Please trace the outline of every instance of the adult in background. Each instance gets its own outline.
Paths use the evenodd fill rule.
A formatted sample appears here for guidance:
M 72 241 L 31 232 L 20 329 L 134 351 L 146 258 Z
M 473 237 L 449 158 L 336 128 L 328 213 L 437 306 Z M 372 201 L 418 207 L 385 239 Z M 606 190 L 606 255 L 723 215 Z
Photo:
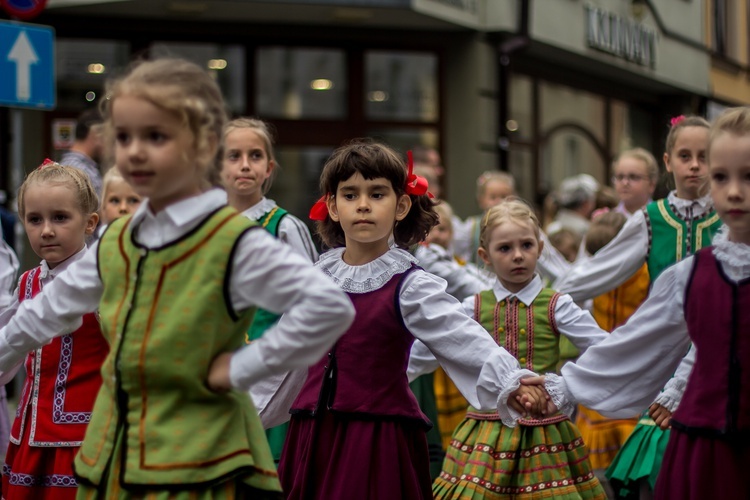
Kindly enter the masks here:
M 75 131 L 75 140 L 70 149 L 62 155 L 59 163 L 65 165 L 77 168 L 83 171 L 88 175 L 97 194 L 101 199 L 102 189 L 102 177 L 98 162 L 101 160 L 102 144 L 100 129 L 103 122 L 101 114 L 97 108 L 92 108 L 86 110 L 79 115 Z

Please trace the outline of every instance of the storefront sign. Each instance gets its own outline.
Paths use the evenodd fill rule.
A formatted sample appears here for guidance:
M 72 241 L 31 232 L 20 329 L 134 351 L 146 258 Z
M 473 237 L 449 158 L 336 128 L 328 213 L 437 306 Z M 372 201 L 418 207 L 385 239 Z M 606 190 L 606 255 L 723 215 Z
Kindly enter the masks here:
M 656 60 L 656 49 L 657 35 L 656 31 L 636 21 L 605 10 L 586 5 L 585 9 L 587 46 L 608 53 L 643 66 L 654 68 Z

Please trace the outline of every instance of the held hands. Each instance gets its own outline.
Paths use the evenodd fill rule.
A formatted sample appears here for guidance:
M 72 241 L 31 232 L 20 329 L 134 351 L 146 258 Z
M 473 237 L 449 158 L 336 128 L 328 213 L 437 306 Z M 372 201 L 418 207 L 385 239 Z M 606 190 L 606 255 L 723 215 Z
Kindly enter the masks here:
M 547 415 L 556 412 L 556 407 L 551 402 L 549 396 L 544 388 L 544 377 L 529 377 L 521 380 L 521 386 L 511 394 L 508 400 L 508 405 L 516 411 L 525 417 L 542 418 Z
M 663 406 L 657 403 L 653 403 L 649 408 L 649 415 L 661 429 L 665 430 L 670 427 L 672 413 Z
M 227 392 L 232 388 L 229 374 L 230 370 L 230 362 L 234 353 L 230 352 L 226 352 L 218 355 L 212 362 L 209 370 L 207 383 L 209 388 L 214 391 L 220 393 Z

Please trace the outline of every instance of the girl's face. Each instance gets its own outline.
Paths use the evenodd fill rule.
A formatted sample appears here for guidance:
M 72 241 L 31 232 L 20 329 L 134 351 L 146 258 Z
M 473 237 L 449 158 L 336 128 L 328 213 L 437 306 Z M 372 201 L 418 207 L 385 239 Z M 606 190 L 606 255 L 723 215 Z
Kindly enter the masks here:
M 452 242 L 453 238 L 453 230 L 450 221 L 446 221 L 444 215 L 439 215 L 439 223 L 431 229 L 425 240 L 426 243 L 430 244 L 434 243 L 446 249 L 448 249 Z
M 103 206 L 102 215 L 103 223 L 108 224 L 120 217 L 133 213 L 141 205 L 141 198 L 128 183 L 121 179 L 113 179 L 107 184 L 103 200 Z
M 23 224 L 33 251 L 53 268 L 82 249 L 85 244 L 85 237 L 93 233 L 98 221 L 97 213 L 83 214 L 79 205 L 76 193 L 71 186 L 58 183 L 44 182 L 30 184 L 26 189 L 24 200 L 24 213 Z
M 240 196 L 261 199 L 263 195 L 262 190 L 263 184 L 270 176 L 275 165 L 274 161 L 270 159 L 265 143 L 259 134 L 251 128 L 237 128 L 230 131 L 225 137 L 221 176 L 223 184 L 228 193 Z
M 140 197 L 148 197 L 151 210 L 157 212 L 172 204 L 202 193 L 203 170 L 195 160 L 201 152 L 197 151 L 195 137 L 178 116 L 161 108 L 142 98 L 126 94 L 115 98 L 112 107 L 112 122 L 115 132 L 115 160 L 122 176 Z
M 480 247 L 478 251 L 480 258 L 494 271 L 502 285 L 510 292 L 517 293 L 530 283 L 535 274 L 536 266 L 543 244 L 538 238 L 536 232 L 530 223 L 511 220 L 506 220 L 491 229 L 487 249 Z
M 708 169 L 706 161 L 706 154 L 709 132 L 707 128 L 703 127 L 692 126 L 683 128 L 677 135 L 673 150 L 664 154 L 664 161 L 667 171 L 674 175 L 677 196 L 684 199 L 696 199 L 701 196 L 701 192 L 706 184 Z
M 506 198 L 514 194 L 513 189 L 505 182 L 498 179 L 491 179 L 485 184 L 483 194 L 478 198 L 478 203 L 483 212 L 497 205 Z
M 655 183 L 649 178 L 647 165 L 644 161 L 632 156 L 625 156 L 619 160 L 614 169 L 614 186 L 618 196 L 628 211 L 632 213 L 646 205 L 653 194 L 655 187 Z
M 355 173 L 352 177 L 339 183 L 335 194 L 328 199 L 329 214 L 332 220 L 340 223 L 345 235 L 347 249 L 353 245 L 366 246 L 384 252 L 389 249 L 388 241 L 396 222 L 404 219 L 411 208 L 411 201 L 408 195 L 397 196 L 390 181 L 385 178 L 365 179 L 360 173 Z
M 711 193 L 715 208 L 722 221 L 728 226 L 730 239 L 734 241 L 750 244 L 750 136 L 727 133 L 722 133 L 715 138 L 712 145 L 710 155 L 710 179 Z

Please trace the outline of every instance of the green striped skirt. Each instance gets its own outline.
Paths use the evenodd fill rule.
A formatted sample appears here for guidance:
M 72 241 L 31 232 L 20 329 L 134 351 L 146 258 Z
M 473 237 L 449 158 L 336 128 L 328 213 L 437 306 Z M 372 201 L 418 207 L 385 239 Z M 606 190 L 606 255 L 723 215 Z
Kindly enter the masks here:
M 582 499 L 606 500 L 606 495 L 598 480 L 593 474 L 588 457 L 588 452 L 578 431 L 566 416 L 558 415 L 541 420 L 523 420 L 514 428 L 505 427 L 496 414 L 480 413 L 471 408 L 464 421 L 456 428 L 439 477 L 433 484 L 433 494 L 436 499 L 511 499 L 519 500 L 552 498 L 565 500 Z

